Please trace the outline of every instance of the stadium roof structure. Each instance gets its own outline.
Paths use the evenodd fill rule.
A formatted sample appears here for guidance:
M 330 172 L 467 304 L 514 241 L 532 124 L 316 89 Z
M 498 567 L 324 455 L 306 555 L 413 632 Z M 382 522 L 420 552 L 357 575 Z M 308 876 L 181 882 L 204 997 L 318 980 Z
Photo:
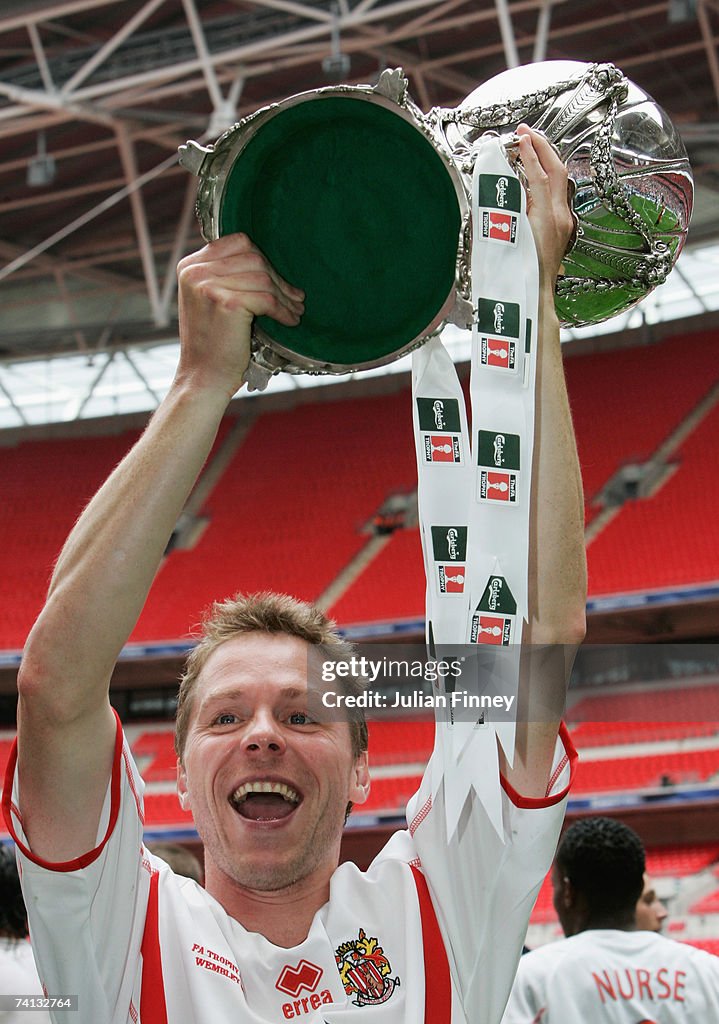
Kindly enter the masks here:
M 196 180 L 177 164 L 177 149 L 188 137 L 211 140 L 240 117 L 289 95 L 330 84 L 373 82 L 384 67 L 403 66 L 419 107 L 454 106 L 481 82 L 516 64 L 548 59 L 613 62 L 666 109 L 682 133 L 694 170 L 697 195 L 690 242 L 670 282 L 613 329 L 705 314 L 719 306 L 719 163 L 717 159 L 719 84 L 719 0 L 264 0 L 15 0 L 0 12 L 0 427 L 22 427 L 50 419 L 69 419 L 152 408 L 173 371 L 176 338 L 175 265 L 180 255 L 198 246 L 199 232 L 193 214 Z M 302 387 L 309 382 L 284 381 L 284 387 Z

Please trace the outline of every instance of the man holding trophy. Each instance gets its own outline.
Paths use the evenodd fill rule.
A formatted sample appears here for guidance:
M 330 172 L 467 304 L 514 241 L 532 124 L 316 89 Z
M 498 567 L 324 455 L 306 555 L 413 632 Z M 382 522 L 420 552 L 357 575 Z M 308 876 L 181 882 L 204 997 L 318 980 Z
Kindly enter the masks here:
M 323 718 L 310 704 L 318 657 L 346 658 L 349 650 L 319 612 L 281 595 L 241 597 L 217 605 L 182 681 L 178 718 L 178 790 L 182 806 L 191 810 L 205 847 L 206 890 L 175 875 L 143 847 L 142 783 L 107 694 L 112 668 L 142 609 L 175 523 L 202 468 L 228 404 L 246 379 L 254 318 L 270 318 L 287 330 L 303 322 L 303 281 L 286 282 L 247 234 L 227 234 L 182 260 L 178 266 L 181 355 L 172 386 L 137 443 L 86 508 L 58 557 L 45 608 L 30 634 L 19 676 L 18 742 L 5 789 L 5 815 L 18 845 L 34 949 L 47 994 L 76 993 L 81 1024 L 215 1024 L 270 1021 L 498 1024 L 510 990 L 533 901 L 555 853 L 574 752 L 560 721 L 572 654 L 583 638 L 586 582 L 581 481 L 562 367 L 554 287 L 575 223 L 568 204 L 567 169 L 545 136 L 521 124 L 515 140 L 529 196 L 526 208 L 538 255 L 538 330 L 526 613 L 513 751 L 499 750 L 499 776 L 490 762 L 471 765 L 473 777 L 451 823 L 450 805 L 469 756 L 451 760 L 448 723 L 438 723 L 438 748 L 408 811 L 409 830 L 396 833 L 366 873 L 337 861 L 347 805 L 363 803 L 370 789 L 365 725 Z M 487 788 L 487 806 L 472 789 Z

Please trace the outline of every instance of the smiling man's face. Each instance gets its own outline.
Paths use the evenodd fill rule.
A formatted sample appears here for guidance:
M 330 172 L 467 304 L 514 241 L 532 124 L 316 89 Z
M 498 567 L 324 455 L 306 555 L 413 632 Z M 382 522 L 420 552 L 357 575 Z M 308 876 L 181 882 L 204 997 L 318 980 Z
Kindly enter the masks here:
M 354 757 L 348 724 L 317 715 L 317 697 L 308 704 L 308 662 L 311 646 L 296 636 L 252 632 L 225 641 L 211 653 L 199 676 L 182 761 L 178 766 L 178 788 L 183 806 L 191 810 L 205 848 L 208 888 L 212 889 L 214 877 L 257 892 L 272 892 L 290 888 L 301 880 L 327 881 L 337 864 L 347 802 L 362 803 L 366 799 L 369 783 L 366 753 Z

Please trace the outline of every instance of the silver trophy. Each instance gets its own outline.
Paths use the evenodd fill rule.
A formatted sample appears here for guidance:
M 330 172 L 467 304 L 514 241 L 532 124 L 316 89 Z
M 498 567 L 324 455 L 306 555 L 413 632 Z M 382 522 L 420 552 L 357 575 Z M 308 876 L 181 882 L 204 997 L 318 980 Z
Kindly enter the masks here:
M 262 317 L 255 324 L 249 386 L 262 389 L 275 372 L 335 374 L 386 364 L 417 348 L 449 322 L 470 328 L 474 317 L 471 289 L 471 185 L 476 139 L 489 130 L 504 139 L 509 158 L 516 156 L 515 128 L 521 120 L 544 132 L 568 166 L 576 228 L 556 288 L 556 307 L 563 326 L 596 324 L 630 308 L 666 279 L 685 243 L 693 199 L 692 175 L 684 146 L 669 117 L 652 99 L 611 64 L 544 62 L 506 71 L 477 88 L 457 108 L 436 108 L 424 114 L 411 99 L 402 69 L 385 70 L 375 86 L 333 86 L 298 94 L 248 115 L 208 147 L 190 141 L 180 149 L 180 162 L 199 177 L 197 213 L 207 240 L 240 230 L 250 234 L 284 278 L 304 287 L 307 310 L 298 328 L 288 328 Z
M 473 91 L 457 108 L 431 110 L 427 121 L 442 135 L 457 162 L 467 161 L 474 141 L 485 131 L 510 132 L 522 121 L 543 132 L 556 147 L 567 167 L 574 189 L 572 204 L 578 228 L 557 284 L 557 312 L 565 327 L 596 324 L 630 308 L 666 279 L 686 240 L 693 202 L 693 179 L 684 144 L 667 114 L 648 95 L 611 64 L 585 64 L 567 61 L 548 61 L 507 70 Z

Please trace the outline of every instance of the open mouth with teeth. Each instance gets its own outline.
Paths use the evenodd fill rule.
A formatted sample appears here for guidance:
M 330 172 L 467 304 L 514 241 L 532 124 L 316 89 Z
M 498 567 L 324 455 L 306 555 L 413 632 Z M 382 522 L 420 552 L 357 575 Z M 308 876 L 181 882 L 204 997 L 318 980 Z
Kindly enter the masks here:
M 286 818 L 298 807 L 302 799 L 296 790 L 284 783 L 261 781 L 253 781 L 242 784 L 230 797 L 230 803 L 241 817 L 255 821 L 271 821 Z

